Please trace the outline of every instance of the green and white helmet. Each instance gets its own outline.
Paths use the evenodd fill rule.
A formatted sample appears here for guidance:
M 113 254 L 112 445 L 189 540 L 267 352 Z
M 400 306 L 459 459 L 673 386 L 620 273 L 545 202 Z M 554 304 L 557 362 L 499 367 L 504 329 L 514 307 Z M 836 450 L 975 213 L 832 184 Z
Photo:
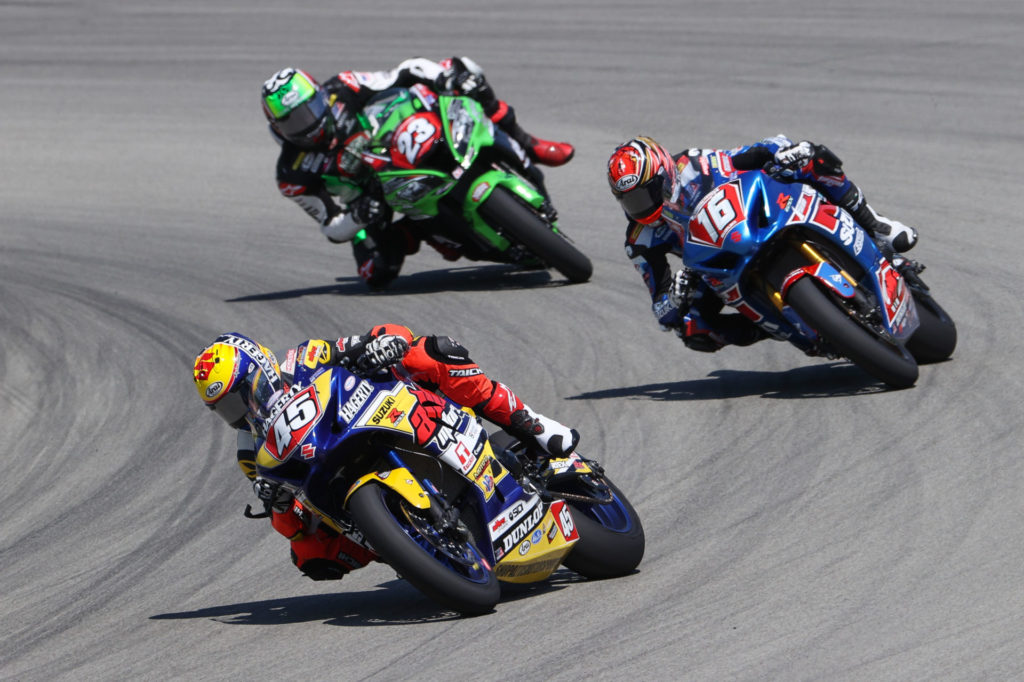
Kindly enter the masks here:
M 327 94 L 315 79 L 304 71 L 286 67 L 278 72 L 264 83 L 262 89 L 262 108 L 272 129 L 284 139 L 302 148 L 309 149 L 329 146 L 334 134 L 335 121 L 331 113 Z

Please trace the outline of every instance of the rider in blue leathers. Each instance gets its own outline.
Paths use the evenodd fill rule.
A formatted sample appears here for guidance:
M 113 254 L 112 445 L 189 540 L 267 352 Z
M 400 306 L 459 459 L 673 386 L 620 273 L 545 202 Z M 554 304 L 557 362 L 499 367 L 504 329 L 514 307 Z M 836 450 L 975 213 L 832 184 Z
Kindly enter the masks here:
M 847 210 L 874 238 L 888 258 L 914 247 L 918 236 L 915 229 L 879 215 L 866 202 L 860 190 L 843 172 L 840 159 L 828 148 L 805 141 L 796 144 L 782 135 L 730 150 L 688 149 L 674 156 L 650 137 L 637 137 L 617 147 L 609 159 L 608 178 L 611 189 L 628 218 L 625 251 L 649 289 L 653 313 L 664 331 L 674 330 L 688 348 L 712 353 L 727 345 L 749 345 L 767 336 L 763 330 L 741 314 L 722 314 L 724 303 L 699 277 L 684 268 L 673 274 L 667 255 L 683 256 L 679 237 L 698 203 L 715 187 L 736 178 L 742 171 L 766 169 L 776 179 L 810 184 L 832 202 Z

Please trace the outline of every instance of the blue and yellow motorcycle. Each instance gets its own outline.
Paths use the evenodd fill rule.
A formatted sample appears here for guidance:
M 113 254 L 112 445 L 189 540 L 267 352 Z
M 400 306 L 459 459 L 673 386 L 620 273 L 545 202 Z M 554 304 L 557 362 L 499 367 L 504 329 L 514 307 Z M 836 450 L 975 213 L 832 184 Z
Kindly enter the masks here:
M 266 421 L 266 435 L 256 455 L 257 474 L 285 486 L 323 525 L 362 542 L 401 576 L 444 607 L 466 615 L 486 614 L 500 599 L 499 581 L 518 583 L 543 581 L 562 565 L 586 577 L 601 579 L 631 574 L 643 558 L 645 543 L 641 520 L 624 494 L 613 484 L 597 461 L 577 455 L 547 460 L 502 431 L 491 439 L 473 412 L 413 383 L 396 369 L 370 377 L 359 377 L 339 366 L 319 366 L 315 361 L 297 363 L 290 391 Z M 322 349 L 300 346 L 296 358 L 317 358 Z

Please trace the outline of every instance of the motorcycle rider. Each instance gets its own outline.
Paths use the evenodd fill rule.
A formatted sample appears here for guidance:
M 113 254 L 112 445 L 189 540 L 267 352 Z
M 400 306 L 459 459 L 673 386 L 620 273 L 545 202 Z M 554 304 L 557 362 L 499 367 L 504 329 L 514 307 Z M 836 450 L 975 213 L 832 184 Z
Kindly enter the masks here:
M 221 334 L 196 357 L 192 376 L 202 401 L 237 431 L 237 459 L 245 475 L 252 480 L 255 494 L 269 506 L 273 528 L 290 540 L 292 560 L 299 570 L 314 580 L 338 579 L 375 559 L 376 555 L 362 544 L 360 535 L 341 534 L 323 525 L 285 488 L 256 474 L 256 453 L 264 440 L 270 417 L 287 401 L 296 363 L 312 367 L 340 365 L 361 376 L 370 376 L 400 365 L 407 376 L 427 391 L 419 395 L 421 405 L 440 414 L 446 404 L 434 394 L 442 394 L 457 403 L 471 408 L 525 443 L 533 445 L 545 456 L 565 457 L 574 450 L 579 440 L 579 432 L 534 411 L 504 384 L 490 379 L 457 341 L 447 336 L 415 336 L 407 327 L 383 323 L 360 336 L 342 337 L 333 342 L 311 339 L 288 351 L 284 365 L 279 365 L 272 351 L 240 333 Z
M 887 258 L 911 249 L 917 242 L 917 231 L 903 223 L 880 216 L 865 200 L 862 192 L 844 173 L 841 160 L 827 147 L 806 141 L 794 143 L 782 134 L 731 150 L 693 148 L 674 155 L 652 138 L 640 136 L 617 146 L 609 159 L 607 176 L 611 190 L 628 218 L 625 251 L 646 283 L 652 300 L 652 311 L 663 331 L 674 330 L 688 348 L 711 353 L 727 345 L 747 346 L 768 336 L 761 328 L 741 314 L 722 314 L 724 303 L 700 276 L 684 267 L 673 275 L 667 255 L 683 256 L 680 235 L 697 205 L 714 188 L 736 178 L 739 172 L 763 169 L 778 180 L 810 184 L 832 202 L 845 209 L 873 237 Z
M 534 163 L 560 167 L 574 156 L 574 148 L 568 143 L 543 140 L 530 135 L 518 124 L 514 109 L 496 96 L 479 65 L 468 57 L 453 57 L 437 63 L 421 57 L 406 60 L 390 71 L 378 72 L 344 71 L 320 83 L 302 69 L 284 68 L 262 84 L 262 104 L 273 138 L 282 146 L 275 169 L 279 190 L 320 223 L 322 233 L 333 243 L 351 241 L 360 276 L 372 287 L 386 286 L 398 273 L 406 255 L 417 252 L 420 240 L 410 219 L 403 219 L 389 226 L 391 215 L 375 180 L 358 156 L 369 137 L 361 130 L 356 117 L 370 98 L 388 88 L 425 86 L 440 92 L 468 96 L 482 104 L 485 113 L 510 140 L 502 140 L 520 160 L 524 171 L 542 186 L 543 175 Z M 428 238 L 428 242 L 451 261 L 459 257 L 449 246 Z

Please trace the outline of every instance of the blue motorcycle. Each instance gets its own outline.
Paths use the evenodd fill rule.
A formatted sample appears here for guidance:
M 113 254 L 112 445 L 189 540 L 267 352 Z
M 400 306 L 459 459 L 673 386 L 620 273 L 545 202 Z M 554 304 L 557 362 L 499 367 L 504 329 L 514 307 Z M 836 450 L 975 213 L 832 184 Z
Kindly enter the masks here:
M 911 387 L 918 378 L 918 364 L 945 361 L 953 352 L 957 339 L 955 323 L 935 300 L 919 275 L 924 266 L 897 256 L 890 261 L 852 216 L 806 184 L 780 182 L 762 171 L 749 171 L 711 190 L 687 217 L 666 206 L 664 215 L 683 241 L 683 263 L 698 274 L 726 304 L 732 306 L 776 339 L 789 341 L 809 355 L 846 358 L 891 387 Z
M 322 340 L 298 348 L 296 357 L 312 359 L 297 363 L 290 391 L 269 416 L 256 458 L 257 474 L 285 486 L 322 525 L 363 545 L 437 603 L 465 615 L 488 613 L 501 597 L 498 581 L 521 583 L 544 580 L 562 565 L 588 578 L 607 578 L 631 574 L 643 557 L 645 542 L 641 521 L 623 493 L 607 478 L 601 465 L 574 452 L 567 458 L 539 459 L 537 453 L 502 431 L 491 439 L 471 410 L 415 384 L 396 369 L 369 377 L 358 377 L 342 367 L 318 366 Z

